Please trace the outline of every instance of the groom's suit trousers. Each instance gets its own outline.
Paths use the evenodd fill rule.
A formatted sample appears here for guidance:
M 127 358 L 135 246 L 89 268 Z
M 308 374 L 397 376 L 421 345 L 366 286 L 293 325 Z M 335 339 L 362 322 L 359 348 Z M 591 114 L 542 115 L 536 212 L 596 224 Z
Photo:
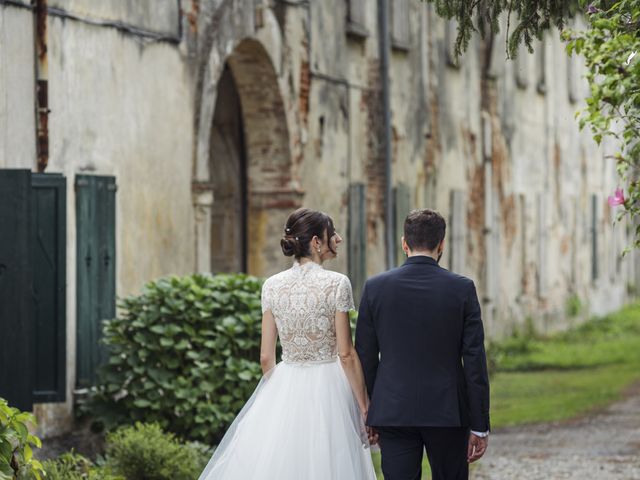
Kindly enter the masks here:
M 383 452 L 382 461 L 382 469 L 385 480 L 420 480 L 422 476 L 422 467 L 423 451 L 426 451 L 431 468 L 431 480 L 468 480 L 468 465 L 466 455 L 469 434 L 469 430 L 463 427 L 382 427 L 379 430 L 381 448 Z

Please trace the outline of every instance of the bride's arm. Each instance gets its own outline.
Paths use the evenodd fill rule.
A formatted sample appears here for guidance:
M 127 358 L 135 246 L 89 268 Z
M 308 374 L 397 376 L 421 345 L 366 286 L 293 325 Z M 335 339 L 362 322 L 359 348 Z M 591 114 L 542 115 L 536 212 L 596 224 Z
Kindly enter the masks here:
M 270 309 L 263 313 L 262 320 L 261 348 L 260 357 L 260 362 L 263 374 L 265 374 L 275 366 L 276 360 L 276 350 L 277 330 L 275 320 Z
M 366 389 L 362 367 L 359 358 L 352 341 L 351 330 L 348 313 L 337 311 L 335 319 L 338 354 L 344 371 L 356 398 L 361 411 L 365 417 L 369 404 L 369 400 Z

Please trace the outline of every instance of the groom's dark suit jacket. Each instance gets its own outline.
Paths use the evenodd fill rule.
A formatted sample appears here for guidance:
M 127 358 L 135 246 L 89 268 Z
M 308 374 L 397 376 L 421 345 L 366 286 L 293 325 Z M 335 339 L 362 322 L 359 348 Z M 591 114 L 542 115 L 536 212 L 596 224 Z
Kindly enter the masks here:
M 367 421 L 370 426 L 468 427 L 472 430 L 482 432 L 490 430 L 489 409 L 489 386 L 480 307 L 473 281 L 440 267 L 434 259 L 424 256 L 412 256 L 403 265 L 369 279 L 365 284 L 360 305 L 356 331 L 356 348 L 362 363 L 367 387 L 371 400 Z

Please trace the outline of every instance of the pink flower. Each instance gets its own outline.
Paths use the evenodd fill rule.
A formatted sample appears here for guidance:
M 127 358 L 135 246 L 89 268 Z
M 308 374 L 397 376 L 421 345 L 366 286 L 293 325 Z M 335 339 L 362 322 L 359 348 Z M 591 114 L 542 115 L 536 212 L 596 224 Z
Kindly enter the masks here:
M 617 188 L 613 196 L 609 196 L 608 198 L 608 202 L 611 207 L 615 207 L 621 205 L 623 205 L 625 201 L 623 189 L 621 188 Z

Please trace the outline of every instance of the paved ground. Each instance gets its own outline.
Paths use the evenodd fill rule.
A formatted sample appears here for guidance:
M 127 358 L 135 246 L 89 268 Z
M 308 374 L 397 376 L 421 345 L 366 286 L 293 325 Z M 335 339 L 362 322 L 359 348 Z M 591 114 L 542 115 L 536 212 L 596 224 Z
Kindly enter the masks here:
M 554 480 L 558 479 L 603 480 L 640 480 L 640 385 L 624 400 L 616 403 L 602 411 L 571 422 L 523 427 L 499 431 L 491 434 L 489 449 L 486 455 L 473 470 L 471 476 L 472 480 Z

